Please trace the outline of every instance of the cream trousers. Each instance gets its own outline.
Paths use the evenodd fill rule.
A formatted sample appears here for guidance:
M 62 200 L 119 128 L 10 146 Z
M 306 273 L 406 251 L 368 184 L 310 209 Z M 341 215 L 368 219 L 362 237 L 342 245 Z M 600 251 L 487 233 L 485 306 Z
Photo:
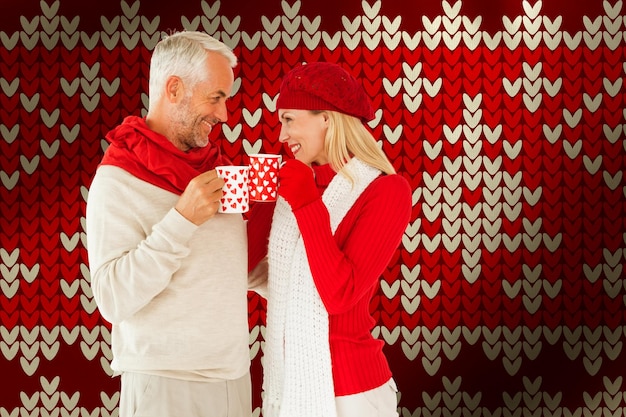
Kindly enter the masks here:
M 377 388 L 357 394 L 335 397 L 337 412 L 337 417 L 398 417 L 397 406 L 397 388 L 395 382 L 392 377 L 389 381 Z
M 137 373 L 123 373 L 121 381 L 121 391 L 119 411 L 119 417 L 251 417 L 251 382 L 249 373 L 239 379 L 230 381 L 208 382 L 189 381 Z

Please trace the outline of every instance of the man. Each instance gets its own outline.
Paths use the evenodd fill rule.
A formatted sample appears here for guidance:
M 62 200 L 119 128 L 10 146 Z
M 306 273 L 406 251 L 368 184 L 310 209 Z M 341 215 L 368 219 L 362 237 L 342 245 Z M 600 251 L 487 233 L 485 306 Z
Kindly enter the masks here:
M 217 213 L 224 183 L 215 173 L 215 166 L 229 163 L 207 138 L 213 127 L 227 119 L 226 101 L 231 92 L 237 59 L 230 49 L 212 37 L 200 32 L 179 32 L 164 39 L 155 48 L 150 64 L 149 109 L 145 118 L 129 116 L 106 136 L 110 143 L 90 188 L 86 219 L 89 258 L 93 293 L 102 316 L 112 324 L 112 369 L 121 376 L 120 416 L 201 416 L 248 417 L 251 413 L 251 392 L 247 310 L 247 248 L 246 227 L 241 214 Z

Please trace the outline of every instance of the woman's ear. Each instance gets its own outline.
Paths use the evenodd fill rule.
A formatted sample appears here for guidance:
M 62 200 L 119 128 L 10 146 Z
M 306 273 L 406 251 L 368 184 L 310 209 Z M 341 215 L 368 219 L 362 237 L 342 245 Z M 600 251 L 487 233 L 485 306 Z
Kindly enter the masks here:
M 329 124 L 329 115 L 327 112 L 323 112 L 321 113 L 322 117 L 323 125 L 324 128 L 328 128 Z

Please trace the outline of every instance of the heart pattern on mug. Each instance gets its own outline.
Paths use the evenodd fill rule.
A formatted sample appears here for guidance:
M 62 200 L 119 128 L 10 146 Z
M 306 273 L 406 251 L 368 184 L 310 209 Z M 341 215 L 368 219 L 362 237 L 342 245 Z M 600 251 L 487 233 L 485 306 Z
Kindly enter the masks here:
M 246 213 L 249 209 L 249 200 L 248 177 L 249 166 L 220 166 L 215 168 L 219 176 L 224 179 L 225 185 L 223 189 L 224 195 L 220 201 L 220 206 L 218 211 L 222 213 Z
M 281 159 L 281 155 L 261 154 L 254 154 L 249 155 L 250 163 L 249 179 L 250 191 L 250 201 L 275 201 L 277 197 L 278 178 L 277 174 L 280 166 Z

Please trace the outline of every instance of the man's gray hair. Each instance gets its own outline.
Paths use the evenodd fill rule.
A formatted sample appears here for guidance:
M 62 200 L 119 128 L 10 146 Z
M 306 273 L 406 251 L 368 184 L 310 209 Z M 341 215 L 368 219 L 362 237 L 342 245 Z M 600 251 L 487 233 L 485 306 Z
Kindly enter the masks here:
M 186 85 L 192 88 L 199 82 L 203 81 L 206 76 L 205 68 L 207 51 L 216 52 L 226 57 L 233 69 L 237 64 L 237 58 L 230 48 L 222 42 L 205 33 L 197 31 L 181 31 L 165 37 L 156 46 L 153 52 L 150 64 L 149 97 L 150 106 L 158 100 L 163 93 L 164 85 L 168 77 L 175 75 L 181 78 Z

